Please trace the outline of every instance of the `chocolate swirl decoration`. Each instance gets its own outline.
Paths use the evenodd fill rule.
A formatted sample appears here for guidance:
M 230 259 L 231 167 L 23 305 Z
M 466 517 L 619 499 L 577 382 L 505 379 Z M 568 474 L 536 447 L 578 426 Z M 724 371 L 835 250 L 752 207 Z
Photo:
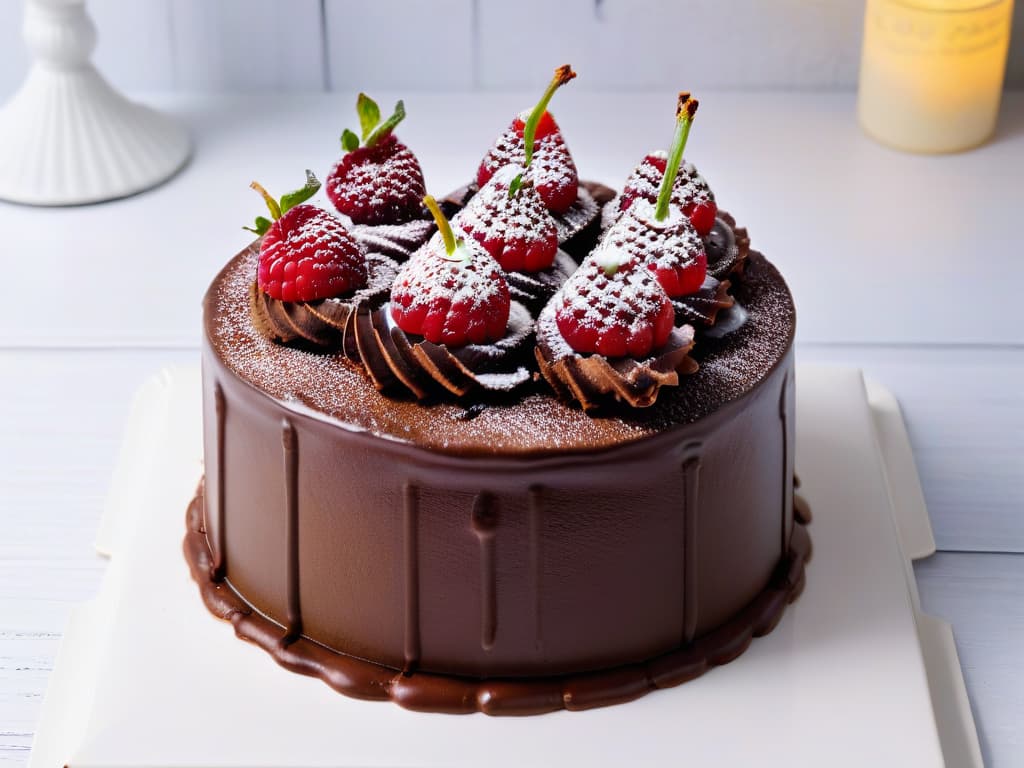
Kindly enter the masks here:
M 532 316 L 536 317 L 551 298 L 574 271 L 578 265 L 564 250 L 559 250 L 551 267 L 545 270 L 533 273 L 519 272 L 505 272 L 504 274 L 512 299 L 521 303 L 529 310 Z
M 365 225 L 349 224 L 349 231 L 368 253 L 378 253 L 389 257 L 398 262 L 406 262 L 412 253 L 427 241 L 436 229 L 434 222 L 429 219 L 416 219 L 399 224 Z
M 702 285 L 695 293 L 670 299 L 676 314 L 676 323 L 687 323 L 708 326 L 714 325 L 720 311 L 731 307 L 736 303 L 728 291 L 731 286 L 730 281 L 717 279 L 708 274 Z
M 534 322 L 528 310 L 520 303 L 512 300 L 506 336 L 493 344 L 474 344 L 453 348 L 407 334 L 392 321 L 387 305 L 372 310 L 367 307 L 360 308 L 354 320 L 354 334 L 360 356 L 370 378 L 377 389 L 388 394 L 407 392 L 419 400 L 446 394 L 460 397 L 474 390 L 498 393 L 510 392 L 532 380 L 532 374 L 525 365 L 528 348 L 533 338 Z
M 680 374 L 688 374 L 697 371 L 697 364 L 688 354 L 694 343 L 694 329 L 688 325 L 673 328 L 665 345 L 643 360 L 628 358 L 610 358 L 597 354 L 579 354 L 572 349 L 559 331 L 555 317 L 555 301 L 551 301 L 543 310 L 537 322 L 537 342 L 535 353 L 540 373 L 560 398 L 567 401 L 577 400 L 585 411 L 594 411 L 613 401 L 623 402 L 634 408 L 649 407 L 656 401 L 661 386 L 678 386 Z
M 746 228 L 737 227 L 735 219 L 727 212 L 719 210 L 712 230 L 704 240 L 708 266 L 708 275 L 720 281 L 731 275 L 741 274 L 750 251 L 750 239 Z
M 254 325 L 263 336 L 274 343 L 303 347 L 323 352 L 340 352 L 353 359 L 358 359 L 358 351 L 354 333 L 355 316 L 358 309 L 364 307 L 368 309 L 377 307 L 387 300 L 390 288 L 398 271 L 398 263 L 386 256 L 372 252 L 367 257 L 367 285 L 349 295 L 308 302 L 288 302 L 272 298 L 259 289 L 255 281 L 250 285 L 249 294 L 251 315 Z

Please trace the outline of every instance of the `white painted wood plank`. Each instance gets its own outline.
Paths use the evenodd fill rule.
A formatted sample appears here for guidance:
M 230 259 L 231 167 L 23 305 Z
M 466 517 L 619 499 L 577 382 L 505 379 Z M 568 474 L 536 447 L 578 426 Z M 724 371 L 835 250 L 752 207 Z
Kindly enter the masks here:
M 918 157 L 889 151 L 863 136 L 855 123 L 853 94 L 745 94 L 708 91 L 692 134 L 689 154 L 707 176 L 721 203 L 750 228 L 754 244 L 780 266 L 797 298 L 801 340 L 807 343 L 902 344 L 1024 344 L 1016 281 L 999 278 L 1018 271 L 1019 253 L 1007 244 L 1008 223 L 1019 217 L 1024 159 L 1024 92 L 1007 97 L 1000 138 L 979 150 L 950 157 Z M 246 186 L 256 176 L 272 190 L 290 189 L 307 166 L 323 174 L 338 156 L 338 129 L 353 122 L 354 93 L 313 95 L 189 95 L 151 100 L 185 117 L 197 139 L 195 161 L 168 184 L 141 196 L 102 205 L 63 209 L 37 209 L 0 205 L 0 218 L 10 251 L 34 254 L 7 264 L 9 285 L 31 285 L 46 274 L 51 313 L 36 312 L 38 297 L 22 290 L 6 296 L 9 321 L 0 328 L 0 345 L 133 344 L 194 344 L 198 341 L 197 304 L 215 271 L 247 241 L 240 227 L 260 209 L 259 199 Z M 410 116 L 399 132 L 421 158 L 430 190 L 442 193 L 470 178 L 493 137 L 535 96 L 528 94 L 438 94 L 374 92 L 383 105 L 405 95 Z M 559 96 L 556 112 L 583 176 L 620 185 L 640 156 L 668 141 L 673 103 L 672 94 L 593 94 L 569 89 Z M 984 312 L 975 311 L 965 294 L 984 280 Z
M 22 83 L 28 68 L 28 53 L 23 41 L 21 31 L 23 12 L 23 0 L 0 0 L 0 104 L 7 100 Z
M 1010 768 L 1024 766 L 1024 555 L 940 553 L 915 565 L 922 606 L 926 612 L 942 617 L 951 622 L 986 765 L 992 768 Z
M 87 0 L 86 8 L 97 28 L 97 46 L 93 59 L 95 64 L 114 86 L 124 91 L 151 90 L 168 90 L 175 87 L 175 78 L 169 0 L 147 0 L 140 2 L 129 0 Z
M 410 0 L 325 0 L 327 52 L 330 89 L 341 91 L 374 91 L 384 89 L 404 91 L 462 89 L 472 86 L 474 79 L 473 38 L 473 0 L 432 0 L 428 2 L 414 2 Z M 458 119 L 454 114 L 448 120 Z
M 480 87 L 542 87 L 551 68 L 567 60 L 580 72 L 579 87 L 592 89 L 679 88 L 808 88 L 853 87 L 857 78 L 863 20 L 862 0 L 776 0 L 770 3 L 757 0 L 666 2 L 662 0 L 573 0 L 557 3 L 535 0 L 512 3 L 482 1 L 479 7 Z
M 937 546 L 941 550 L 956 550 L 1024 552 L 1024 400 L 1021 395 L 1024 378 L 1024 348 L 924 348 L 799 345 L 798 361 L 859 367 L 894 393 L 900 402 L 929 511 Z
M 269 90 L 319 91 L 324 89 L 320 0 L 291 0 L 286 3 L 273 0 L 169 0 L 170 6 L 177 88 L 183 90 L 243 92 Z

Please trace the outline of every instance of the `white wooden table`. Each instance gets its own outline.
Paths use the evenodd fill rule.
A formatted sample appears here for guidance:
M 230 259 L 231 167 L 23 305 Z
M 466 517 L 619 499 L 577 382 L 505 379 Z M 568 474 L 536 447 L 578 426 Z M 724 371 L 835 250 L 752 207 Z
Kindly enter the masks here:
M 996 766 L 1024 765 L 1024 326 L 1020 318 L 1021 222 L 1024 203 L 1024 93 L 1007 95 L 999 136 L 989 146 L 961 156 L 926 158 L 893 153 L 864 139 L 855 125 L 853 94 L 772 94 L 704 93 L 688 154 L 706 174 L 723 206 L 733 211 L 789 279 L 799 308 L 799 359 L 858 365 L 890 387 L 902 402 L 941 552 L 916 568 L 925 610 L 952 621 L 987 763 Z M 337 135 L 354 121 L 352 95 L 304 95 L 154 97 L 153 101 L 188 120 L 197 142 L 195 159 L 183 173 L 159 190 L 107 205 L 57 210 L 0 206 L 0 248 L 4 308 L 0 333 L 0 765 L 26 762 L 41 698 L 70 606 L 94 593 L 105 566 L 90 548 L 132 392 L 164 363 L 195 361 L 199 337 L 199 300 L 213 273 L 248 240 L 241 228 L 262 205 L 246 184 L 255 177 L 277 193 L 298 185 L 307 166 L 322 174 L 338 153 Z M 673 94 L 598 96 L 565 89 L 556 111 L 583 176 L 618 185 L 641 154 L 668 141 Z M 532 99 L 526 94 L 420 95 L 405 99 L 410 116 L 400 133 L 421 158 L 430 190 L 442 192 L 465 181 L 496 131 Z M 399 95 L 375 94 L 386 104 Z

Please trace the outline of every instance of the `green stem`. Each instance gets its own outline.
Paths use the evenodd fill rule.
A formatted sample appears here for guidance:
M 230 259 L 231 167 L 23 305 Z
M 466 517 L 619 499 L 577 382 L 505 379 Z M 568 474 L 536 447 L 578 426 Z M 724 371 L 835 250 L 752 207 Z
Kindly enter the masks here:
M 255 181 L 250 183 L 250 187 L 259 193 L 265 201 L 268 208 L 271 213 L 274 220 L 280 219 L 282 212 L 278 203 L 266 190 L 262 185 Z
M 423 198 L 423 202 L 432 215 L 437 225 L 443 239 L 447 255 L 452 255 L 455 251 L 458 245 L 450 225 L 440 208 L 435 198 L 431 195 L 427 195 Z
M 546 112 L 547 106 L 558 88 L 577 76 L 572 70 L 570 65 L 563 65 L 556 70 L 553 78 L 539 101 L 530 114 L 524 126 L 525 160 L 525 167 L 529 167 L 532 158 L 536 129 L 542 116 Z
M 692 122 L 698 106 L 697 100 L 691 98 L 689 93 L 681 92 L 678 97 L 676 118 L 677 123 L 657 201 L 654 217 L 656 221 L 663 221 L 667 218 L 674 184 L 680 165 Z

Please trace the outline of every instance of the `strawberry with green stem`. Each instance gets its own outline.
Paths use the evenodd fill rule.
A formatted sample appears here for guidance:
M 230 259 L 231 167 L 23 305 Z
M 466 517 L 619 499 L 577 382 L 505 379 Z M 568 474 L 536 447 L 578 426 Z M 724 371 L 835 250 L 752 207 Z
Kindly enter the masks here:
M 435 199 L 429 195 L 424 197 L 423 202 L 435 219 L 439 232 L 402 267 L 393 285 L 389 310 L 394 321 L 404 332 L 424 337 L 428 341 L 453 347 L 493 342 L 505 337 L 510 310 L 510 292 L 499 265 L 474 242 L 457 238 Z
M 310 170 L 306 170 L 306 185 L 275 200 L 260 183 L 254 181 L 250 186 L 263 197 L 271 217 L 257 216 L 253 227 L 243 227 L 262 237 L 257 268 L 257 286 L 273 299 L 292 302 L 306 302 L 339 296 L 363 287 L 367 281 L 367 269 L 362 249 L 337 217 L 316 206 L 304 203 L 320 189 L 320 183 Z
M 630 254 L 639 263 L 651 270 L 669 297 L 676 298 L 694 293 L 701 288 L 707 274 L 707 260 L 702 238 L 690 219 L 676 203 L 675 190 L 683 153 L 698 103 L 688 92 L 679 93 L 677 105 L 675 134 L 668 154 L 655 204 L 646 199 L 636 199 L 620 219 L 606 232 L 604 240 L 617 248 Z
M 556 69 L 553 78 L 539 101 L 529 113 L 522 113 L 515 118 L 509 127 L 498 139 L 481 162 L 477 174 L 477 184 L 482 188 L 499 169 L 511 165 L 517 168 L 529 168 L 528 175 L 548 209 L 554 213 L 564 213 L 576 202 L 579 183 L 577 170 L 557 124 L 546 108 L 557 89 L 577 76 L 567 64 Z
M 382 122 L 379 106 L 363 92 L 357 98 L 357 110 L 360 122 L 361 136 L 346 128 L 341 136 L 341 144 L 345 154 L 333 167 L 326 180 L 326 192 L 333 205 L 356 224 L 375 225 L 402 223 L 422 216 L 421 200 L 426 191 L 422 170 L 416 157 L 394 134 L 394 129 L 406 116 L 403 101 L 398 101 L 392 115 Z

